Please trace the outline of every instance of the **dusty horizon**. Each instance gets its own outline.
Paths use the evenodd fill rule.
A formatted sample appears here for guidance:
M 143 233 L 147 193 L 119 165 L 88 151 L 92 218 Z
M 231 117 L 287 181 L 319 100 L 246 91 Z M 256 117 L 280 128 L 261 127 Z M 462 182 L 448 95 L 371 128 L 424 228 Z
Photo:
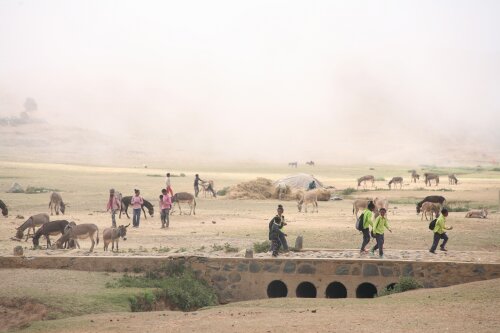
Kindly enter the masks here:
M 500 135 L 496 128 L 500 118 L 500 98 L 497 93 L 500 70 L 500 43 L 495 32 L 500 30 L 500 4 L 493 1 L 442 1 L 319 2 L 309 5 L 298 1 L 260 1 L 248 3 L 190 1 L 186 2 L 86 1 L 2 1 L 0 7 L 0 82 L 0 118 L 16 117 L 26 109 L 25 100 L 32 97 L 38 107 L 28 115 L 48 123 L 37 125 L 43 133 L 33 133 L 28 128 L 0 126 L 0 158 L 17 160 L 16 151 L 39 153 L 43 161 L 84 161 L 90 163 L 117 163 L 126 155 L 141 164 L 167 156 L 188 163 L 243 162 L 280 163 L 314 161 L 325 164 L 457 164 L 497 163 L 500 159 Z

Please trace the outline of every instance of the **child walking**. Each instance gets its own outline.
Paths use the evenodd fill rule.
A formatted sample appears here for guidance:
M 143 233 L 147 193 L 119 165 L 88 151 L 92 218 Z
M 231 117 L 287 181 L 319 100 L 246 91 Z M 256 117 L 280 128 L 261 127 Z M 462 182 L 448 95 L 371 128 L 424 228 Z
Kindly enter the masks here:
M 380 258 L 383 259 L 384 257 L 383 249 L 384 241 L 384 230 L 385 228 L 392 233 L 392 231 L 389 226 L 387 221 L 386 214 L 386 209 L 382 207 L 379 211 L 380 215 L 374 220 L 372 232 L 376 240 L 376 245 L 371 249 L 370 253 L 374 256 L 374 251 L 378 249 Z

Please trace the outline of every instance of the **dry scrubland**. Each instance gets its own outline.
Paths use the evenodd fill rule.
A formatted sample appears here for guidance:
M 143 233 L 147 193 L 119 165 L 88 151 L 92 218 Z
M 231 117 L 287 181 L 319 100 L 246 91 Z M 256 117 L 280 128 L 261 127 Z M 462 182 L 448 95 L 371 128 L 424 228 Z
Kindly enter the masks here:
M 278 200 L 231 200 L 224 198 L 199 198 L 195 216 L 173 214 L 169 229 L 160 229 L 157 199 L 164 182 L 165 169 L 120 168 L 0 162 L 0 197 L 9 207 L 9 218 L 0 218 L 0 255 L 11 255 L 13 247 L 20 244 L 25 247 L 25 255 L 68 255 L 122 256 L 141 255 L 156 256 L 177 255 L 242 256 L 244 249 L 267 239 L 267 223 L 275 213 Z M 227 332 L 231 331 L 276 332 L 284 327 L 292 331 L 323 332 L 405 331 L 420 332 L 435 330 L 497 332 L 499 324 L 496 314 L 500 297 L 500 285 L 498 280 L 432 290 L 423 290 L 371 300 L 282 299 L 239 303 L 186 314 L 181 312 L 127 313 L 126 292 L 104 288 L 105 283 L 115 278 L 115 274 L 50 271 L 0 270 L 2 304 L 9 304 L 13 297 L 27 297 L 18 305 L 22 312 L 0 312 L 0 322 L 8 323 L 8 318 L 18 317 L 20 313 L 35 314 L 25 322 L 36 320 L 39 313 L 63 319 L 35 323 L 28 331 L 47 332 L 101 332 L 157 332 L 160 327 L 169 332 L 205 331 Z M 304 247 L 323 250 L 288 254 L 287 257 L 339 257 L 356 258 L 360 237 L 354 226 L 352 199 L 380 196 L 388 197 L 390 204 L 388 217 L 394 233 L 386 235 L 386 255 L 387 259 L 448 260 L 487 262 L 500 262 L 500 236 L 496 231 L 500 226 L 498 207 L 500 184 L 500 172 L 486 168 L 479 170 L 472 168 L 438 169 L 439 173 L 454 172 L 460 178 L 457 186 L 448 185 L 447 176 L 442 177 L 440 186 L 425 187 L 423 183 L 409 184 L 409 167 L 374 166 L 375 170 L 369 170 L 369 166 L 353 167 L 324 166 L 291 168 L 279 167 L 222 166 L 210 168 L 167 170 L 176 175 L 184 173 L 187 177 L 172 177 L 174 191 L 192 191 L 193 175 L 198 172 L 202 179 L 214 179 L 216 190 L 261 177 L 274 180 L 295 172 L 312 173 L 325 184 L 335 186 L 343 201 L 319 202 L 319 213 L 298 213 L 295 201 L 283 201 L 288 224 L 286 231 L 292 244 L 296 236 L 304 235 Z M 121 241 L 119 253 L 103 252 L 102 243 L 89 255 L 90 241 L 81 241 L 81 250 L 34 250 L 31 243 L 12 241 L 16 227 L 32 214 L 48 212 L 49 193 L 35 194 L 18 194 L 4 193 L 14 181 L 22 185 L 58 189 L 69 206 L 65 215 L 58 217 L 79 223 L 96 223 L 101 231 L 111 224 L 109 215 L 105 210 L 109 187 L 131 196 L 134 188 L 140 188 L 143 196 L 155 205 L 155 217 L 142 218 L 140 229 L 130 229 L 127 241 Z M 427 252 L 432 235 L 415 211 L 415 202 L 428 195 L 444 195 L 452 206 L 490 207 L 489 219 L 464 219 L 465 212 L 451 212 L 448 221 L 455 229 L 450 232 L 449 252 L 432 256 Z M 341 195 L 343 189 L 356 186 L 355 179 L 367 173 L 386 180 L 376 182 L 377 190 L 358 191 L 348 195 Z M 404 189 L 388 191 L 387 182 L 392 176 L 404 176 Z M 83 286 L 82 292 L 75 296 L 74 286 Z M 225 252 L 224 246 L 236 249 L 240 252 Z M 130 223 L 123 215 L 118 224 Z M 367 318 L 360 320 L 359 311 Z M 263 252 L 255 256 L 270 256 Z M 383 313 L 384 320 L 376 322 Z

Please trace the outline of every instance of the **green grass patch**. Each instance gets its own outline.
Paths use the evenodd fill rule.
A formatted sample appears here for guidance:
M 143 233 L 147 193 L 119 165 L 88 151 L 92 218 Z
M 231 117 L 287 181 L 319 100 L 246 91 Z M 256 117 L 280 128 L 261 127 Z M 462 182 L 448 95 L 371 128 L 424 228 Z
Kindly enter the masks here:
M 351 187 L 350 187 L 348 188 L 347 188 L 341 191 L 341 195 L 349 195 L 354 193 L 358 191 L 357 190 Z
M 419 282 L 412 277 L 401 277 L 397 283 L 391 288 L 386 288 L 379 293 L 378 296 L 385 296 L 397 293 L 405 292 L 406 291 L 418 289 L 423 287 Z
M 110 288 L 138 288 L 147 289 L 136 295 L 128 298 L 131 311 L 135 312 L 140 311 L 152 311 L 162 302 L 164 306 L 185 311 L 190 311 L 203 307 L 217 304 L 217 297 L 213 289 L 203 280 L 197 278 L 192 270 L 187 268 L 183 264 L 176 262 L 172 262 L 156 270 L 147 272 L 140 276 L 135 276 L 125 275 L 119 279 L 114 283 L 106 285 Z
M 229 190 L 231 188 L 229 187 L 224 187 L 223 189 L 219 190 L 218 190 L 216 194 L 219 196 L 225 196 Z
M 387 180 L 383 177 L 379 177 L 375 178 L 375 181 L 385 181 Z
M 268 240 L 261 242 L 256 242 L 253 244 L 253 248 L 255 253 L 264 253 L 269 251 L 270 250 L 271 242 Z
M 500 172 L 500 168 L 496 167 L 496 168 L 491 169 L 491 171 Z
M 59 190 L 57 189 L 48 188 L 44 187 L 40 187 L 28 186 L 25 191 L 26 194 L 35 194 L 42 193 L 55 192 L 59 192 Z

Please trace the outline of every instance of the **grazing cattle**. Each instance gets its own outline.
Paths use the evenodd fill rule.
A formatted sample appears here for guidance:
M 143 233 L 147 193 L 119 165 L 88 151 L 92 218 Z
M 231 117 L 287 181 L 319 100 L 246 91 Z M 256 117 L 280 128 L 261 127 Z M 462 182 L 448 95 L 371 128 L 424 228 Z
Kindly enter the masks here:
M 93 252 L 94 245 L 99 244 L 99 234 L 98 227 L 94 224 L 81 224 L 77 225 L 73 224 L 68 224 L 65 228 L 63 236 L 56 241 L 57 248 L 63 248 L 63 244 L 68 241 L 73 240 L 78 248 L 80 248 L 78 241 L 78 239 L 83 239 L 90 238 L 92 242 L 92 245 L 89 252 Z M 96 241 L 94 241 L 94 235 L 96 235 Z
M 424 202 L 427 202 L 438 203 L 443 207 L 444 207 L 446 199 L 444 197 L 440 196 L 427 196 L 421 201 L 417 203 L 416 208 L 417 214 L 420 214 L 421 208 Z
M 211 194 L 214 198 L 216 197 L 216 193 L 214 189 L 214 184 L 213 180 L 209 180 L 207 181 L 201 181 L 200 185 L 201 185 L 204 196 L 205 198 L 207 195 L 207 193 Z
M 1 200 L 0 201 L 0 208 L 2 212 L 2 215 L 5 217 L 9 216 L 8 215 L 8 209 L 5 203 Z
M 284 197 L 288 191 L 288 188 L 286 184 L 284 183 L 280 183 L 276 186 L 277 196 L 279 200 L 283 200 Z
M 103 230 L 103 235 L 104 251 L 108 250 L 109 243 L 112 242 L 112 251 L 114 251 L 115 243 L 116 241 L 116 249 L 118 252 L 118 248 L 119 238 L 123 238 L 124 241 L 127 240 L 126 233 L 127 233 L 127 229 L 130 224 L 126 226 L 121 225 L 117 228 L 107 228 Z
M 40 213 L 42 214 L 37 214 L 32 216 L 25 221 L 22 225 L 15 229 L 17 230 L 16 234 L 16 238 L 21 239 L 23 238 L 25 229 L 28 229 L 28 232 L 26 236 L 26 241 L 28 240 L 31 228 L 33 231 L 33 236 L 35 233 L 35 227 L 40 226 L 50 221 L 50 219 L 49 215 L 45 213 Z
M 417 182 L 417 179 L 418 181 L 420 176 L 415 170 L 411 170 L 411 181 L 415 183 Z
M 455 175 L 456 174 L 450 174 L 449 176 L 448 174 L 449 184 L 452 185 L 456 185 L 458 184 L 458 180 Z
M 488 209 L 484 208 L 480 210 L 473 210 L 466 213 L 465 217 L 468 218 L 487 218 L 488 213 Z
M 395 187 L 395 189 L 397 184 L 401 185 L 400 186 L 400 189 L 402 189 L 403 182 L 403 178 L 401 177 L 394 177 L 389 181 L 388 186 L 390 190 L 393 183 Z
M 59 210 L 64 216 L 66 206 L 64 203 L 60 194 L 53 191 L 50 198 L 49 207 L 51 211 L 51 215 L 53 215 L 53 211 L 55 211 L 56 215 L 59 215 Z
M 372 183 L 372 187 L 374 186 L 375 178 L 373 175 L 366 175 L 362 177 L 358 179 L 357 178 L 358 186 L 357 184 L 358 188 L 363 182 L 363 187 L 366 187 L 366 182 L 369 181 Z
M 366 199 L 358 199 L 353 202 L 353 214 L 357 215 L 356 216 L 357 219 L 358 217 L 358 211 L 366 209 L 368 206 L 369 202 L 373 201 L 372 200 Z
M 315 166 L 315 162 L 311 160 L 311 161 L 306 162 L 307 165 L 311 166 Z
M 47 241 L 47 248 L 50 248 L 51 244 L 49 236 L 54 236 L 60 234 L 64 234 L 64 230 L 69 223 L 67 220 L 58 220 L 45 223 L 39 228 L 33 237 L 33 243 L 34 247 L 39 247 L 39 240 L 41 236 L 45 236 Z
M 439 182 L 439 175 L 432 173 L 424 173 L 425 181 L 426 186 L 431 186 L 431 181 L 434 180 L 435 182 L 435 186 L 438 186 Z
M 385 198 L 379 198 L 377 197 L 373 199 L 373 202 L 375 206 L 374 214 L 374 218 L 375 218 L 379 216 L 379 211 L 381 208 L 385 208 L 387 212 L 389 208 L 389 203 L 387 199 Z
M 122 198 L 121 202 L 122 202 L 119 218 L 121 218 L 121 217 L 122 212 L 126 212 L 125 213 L 128 219 L 129 218 L 128 211 L 128 207 L 130 206 L 131 202 L 132 196 L 127 196 Z M 144 199 L 143 200 L 143 205 L 141 206 L 145 219 L 147 219 L 146 214 L 144 207 L 146 207 L 151 218 L 154 214 L 154 209 L 152 204 L 148 201 Z
M 179 215 L 183 214 L 182 213 L 181 207 L 180 203 L 188 203 L 190 208 L 190 212 L 189 215 L 193 214 L 194 216 L 195 214 L 196 202 L 194 195 L 191 194 L 186 192 L 177 192 L 172 198 L 172 205 L 177 202 L 180 211 Z M 173 211 L 174 206 L 172 206 L 171 215 Z
M 441 204 L 439 203 L 428 202 L 424 202 L 421 207 L 421 211 L 422 215 L 421 220 L 423 220 L 424 214 L 427 221 L 428 220 L 427 215 L 429 212 L 430 214 L 431 221 L 434 217 L 435 214 L 436 218 L 439 214 L 442 208 Z
M 313 213 L 315 209 L 317 213 L 318 211 L 318 203 L 317 205 L 318 190 L 312 190 L 304 193 L 301 193 L 300 198 L 297 203 L 298 205 L 298 211 L 301 212 L 303 206 L 305 207 L 305 211 L 307 214 L 307 206 L 312 203 L 313 209 Z
M 297 168 L 298 164 L 298 162 L 290 162 L 289 161 L 288 166 Z

